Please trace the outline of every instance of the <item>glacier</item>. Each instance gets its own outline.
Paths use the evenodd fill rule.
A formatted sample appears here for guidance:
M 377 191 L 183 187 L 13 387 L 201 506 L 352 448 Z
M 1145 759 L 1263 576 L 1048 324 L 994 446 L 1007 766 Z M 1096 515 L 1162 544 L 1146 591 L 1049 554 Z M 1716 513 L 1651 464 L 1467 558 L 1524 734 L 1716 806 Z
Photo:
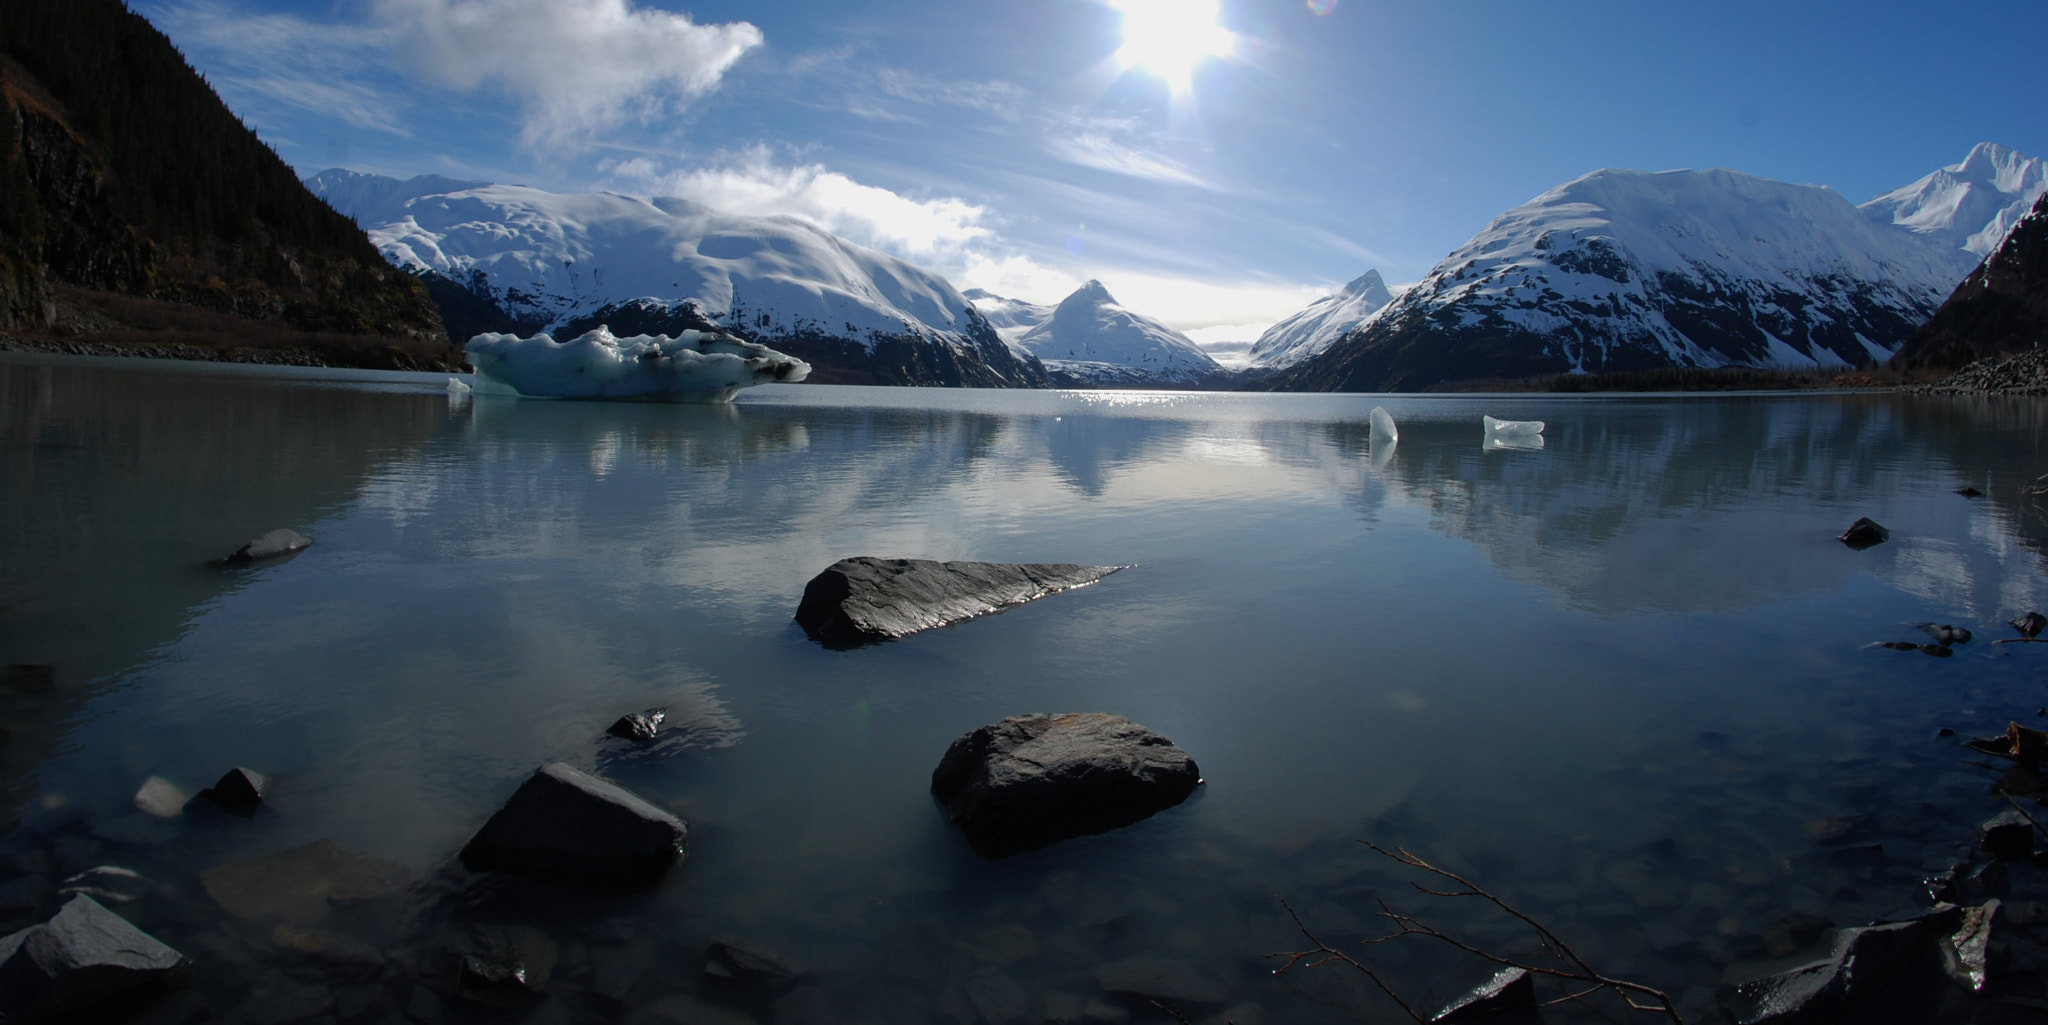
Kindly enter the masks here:
M 466 343 L 465 352 L 474 368 L 477 394 L 521 397 L 717 403 L 728 402 L 743 388 L 769 383 L 798 383 L 812 370 L 806 362 L 723 333 L 685 331 L 676 336 L 659 335 L 618 338 L 603 326 L 562 343 L 543 332 L 526 338 L 504 333 L 479 334 Z

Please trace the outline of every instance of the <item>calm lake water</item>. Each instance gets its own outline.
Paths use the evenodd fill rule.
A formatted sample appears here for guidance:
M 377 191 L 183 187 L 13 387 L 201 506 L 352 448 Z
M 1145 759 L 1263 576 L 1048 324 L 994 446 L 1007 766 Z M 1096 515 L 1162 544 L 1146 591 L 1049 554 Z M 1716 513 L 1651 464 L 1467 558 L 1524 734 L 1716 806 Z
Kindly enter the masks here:
M 1405 845 L 1534 911 L 1607 971 L 1663 986 L 1707 1019 L 1716 982 L 1782 949 L 1788 914 L 1853 924 L 1926 906 L 1921 882 L 2000 808 L 1985 770 L 1937 728 L 1990 734 L 2048 702 L 2048 649 L 1992 645 L 2011 616 L 2048 605 L 2048 507 L 2017 487 L 2048 470 L 2048 402 L 1880 395 L 1684 397 L 1440 397 L 988 392 L 774 385 L 724 408 L 448 398 L 440 375 L 359 375 L 0 357 L 0 662 L 55 666 L 54 693 L 17 672 L 4 704 L 12 818 L 0 874 L 57 880 L 108 863 L 148 877 L 123 912 L 200 964 L 186 1007 L 250 1021 L 335 1020 L 1026 1022 L 1099 995 L 1097 966 L 1131 956 L 1182 959 L 1228 994 L 1187 1014 L 1279 1023 L 1385 1019 L 1391 1007 L 1332 967 L 1272 977 L 1267 953 L 1302 947 L 1279 898 L 1333 944 L 1375 934 L 1377 898 L 1503 949 L 1525 941 L 1469 907 L 1413 894 L 1403 874 L 1355 841 Z M 1115 711 L 1165 734 L 1194 755 L 1209 783 L 1188 803 L 1130 828 L 994 863 L 975 858 L 927 794 L 931 769 L 954 737 L 1007 714 Z M 679 812 L 693 833 L 688 862 L 652 894 L 599 900 L 469 875 L 453 854 L 535 766 L 552 759 L 598 771 Z M 960 626 L 856 651 L 825 651 L 790 621 L 806 580 L 838 558 L 859 555 L 1135 565 L 1089 587 Z M 374 947 L 367 964 L 312 960 L 275 921 L 223 912 L 201 873 L 320 840 L 403 866 L 415 882 L 398 894 L 291 920 Z M 479 923 L 539 928 L 558 959 L 544 1000 L 509 1011 L 449 999 L 453 955 Z M 273 807 L 253 819 L 144 816 L 132 796 L 153 775 L 192 793 L 237 764 L 274 775 Z M 699 972 L 710 936 L 732 933 L 803 963 L 815 978 L 781 998 L 716 990 Z M 1446 998 L 1484 973 L 1418 948 L 1381 947 L 1381 964 L 1421 1005 Z M 290 561 L 230 571 L 208 563 L 274 526 L 317 539 Z M 601 736 L 620 713 L 666 704 L 671 733 L 651 751 Z M 1541 451 L 1485 451 L 1480 415 L 1549 422 Z M 1949 659 L 1867 645 L 1923 639 L 1922 620 L 1976 631 Z M 1866 514 L 1892 529 L 1891 542 L 1856 553 L 1834 536 Z M 1400 422 L 1398 446 L 1372 450 L 1365 418 L 1379 404 Z

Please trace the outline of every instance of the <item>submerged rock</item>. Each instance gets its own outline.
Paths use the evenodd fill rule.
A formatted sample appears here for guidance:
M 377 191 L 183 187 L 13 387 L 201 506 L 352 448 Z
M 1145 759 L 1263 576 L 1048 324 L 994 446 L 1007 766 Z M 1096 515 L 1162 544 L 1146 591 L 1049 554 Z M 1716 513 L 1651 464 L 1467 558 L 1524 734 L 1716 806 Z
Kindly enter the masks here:
M 781 990 L 791 987 L 809 975 L 808 970 L 778 953 L 731 936 L 715 936 L 707 950 L 703 972 L 706 976 L 764 990 Z
M 1211 975 L 1204 974 L 1187 961 L 1164 958 L 1132 958 L 1102 964 L 1095 970 L 1097 981 L 1105 992 L 1144 999 L 1193 1004 L 1216 1004 L 1225 1001 L 1226 993 Z
M 2048 617 L 2037 611 L 2031 611 L 2008 622 L 2024 637 L 2031 639 L 2038 636 L 2048 624 Z
M 2048 732 L 2027 728 L 2014 721 L 2009 723 L 2006 735 L 1988 738 L 1973 738 L 1966 742 L 1966 746 L 1981 752 L 2011 759 L 2026 765 L 2036 765 L 2048 760 Z
M 1483 1022 L 1489 1025 L 1515 1025 L 1519 1023 L 1540 1023 L 1533 978 L 1526 969 L 1504 968 L 1485 981 L 1444 1008 L 1431 1020 L 1452 1025 Z
M 165 819 L 177 817 L 191 797 L 176 785 L 158 776 L 149 776 L 134 795 L 133 802 L 137 809 L 156 818 Z
M 1888 529 L 1867 517 L 1862 517 L 1855 522 L 1837 538 L 1850 548 L 1860 551 L 1888 541 L 1890 536 Z
M 296 552 L 312 545 L 312 540 L 289 529 L 280 528 L 267 532 L 248 542 L 235 552 L 221 560 L 227 563 L 247 563 L 274 558 Z
M 1974 498 L 1981 497 L 1984 493 L 1972 486 L 1966 485 L 1964 487 L 1955 489 L 1955 493 L 1967 498 Z
M 255 921 L 280 921 L 306 925 L 326 919 L 335 906 L 396 894 L 410 883 L 410 874 L 399 864 L 345 850 L 323 839 L 276 854 L 220 864 L 200 874 L 200 882 L 211 899 L 236 918 Z
M 1974 636 L 1968 629 L 1947 624 L 1919 623 L 1917 627 L 1934 638 L 1936 642 L 1944 646 L 1952 644 L 1967 644 Z
M 190 963 L 180 953 L 148 935 L 85 895 L 73 896 L 49 921 L 0 939 L 0 1013 L 10 1025 L 93 1016 L 123 1005 L 147 988 L 167 986 L 181 981 Z
M 462 861 L 475 871 L 502 871 L 547 881 L 598 889 L 628 889 L 654 882 L 682 856 L 687 840 L 687 827 L 675 816 L 612 783 L 559 762 L 540 766 L 461 851 Z
M 896 638 L 927 629 L 950 625 L 1096 581 L 1124 567 L 1065 564 L 1021 564 L 856 557 L 834 563 L 807 584 L 795 618 L 811 638 L 832 648 L 849 648 Z
M 993 859 L 1035 849 L 1069 838 L 1106 831 L 1134 823 L 1183 802 L 1201 781 L 1195 760 L 1167 739 L 1120 716 L 1100 713 L 1020 715 L 978 728 L 953 742 L 932 775 L 932 792 L 946 806 L 976 852 Z

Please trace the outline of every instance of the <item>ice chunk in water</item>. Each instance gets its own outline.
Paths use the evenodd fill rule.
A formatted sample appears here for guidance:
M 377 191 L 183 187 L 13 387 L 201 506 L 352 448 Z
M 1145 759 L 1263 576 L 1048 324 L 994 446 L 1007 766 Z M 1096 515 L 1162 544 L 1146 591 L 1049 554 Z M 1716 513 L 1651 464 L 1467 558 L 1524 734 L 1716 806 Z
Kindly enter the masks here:
M 1482 416 L 1485 435 L 1488 440 L 1499 438 L 1533 438 L 1541 435 L 1545 428 L 1545 423 L 1539 420 L 1521 421 L 1503 420 L 1488 416 Z
M 618 338 L 602 326 L 567 342 L 557 342 L 545 332 L 526 339 L 509 334 L 478 334 L 464 348 L 476 373 L 476 391 L 485 394 L 539 397 L 726 403 L 742 388 L 766 383 L 803 381 L 812 368 L 806 362 L 726 333 L 686 330 L 674 337 L 661 335 Z
M 472 390 L 470 386 L 458 377 L 450 376 L 446 383 L 446 391 L 452 397 L 468 395 Z
M 1398 441 L 1398 430 L 1392 416 L 1382 406 L 1376 406 L 1369 412 L 1370 430 L 1370 438 L 1373 443 Z
M 1483 451 L 1524 450 L 1539 450 L 1545 448 L 1545 437 L 1540 434 L 1531 434 L 1527 435 L 1490 435 L 1483 440 L 1482 447 Z

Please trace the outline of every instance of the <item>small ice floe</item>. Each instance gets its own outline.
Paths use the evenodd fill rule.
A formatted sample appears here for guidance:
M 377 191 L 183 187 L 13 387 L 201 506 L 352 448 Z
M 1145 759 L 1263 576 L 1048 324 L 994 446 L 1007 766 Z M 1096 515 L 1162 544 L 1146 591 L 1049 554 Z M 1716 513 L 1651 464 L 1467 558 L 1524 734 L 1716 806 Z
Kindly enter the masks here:
M 450 376 L 446 382 L 446 392 L 451 399 L 456 399 L 466 397 L 472 392 L 472 387 L 458 377 Z
M 534 397 L 715 403 L 728 402 L 742 388 L 774 382 L 796 383 L 805 379 L 812 368 L 806 362 L 726 333 L 686 330 L 673 337 L 661 335 L 618 338 L 603 325 L 567 342 L 558 342 L 544 332 L 525 339 L 509 334 L 478 334 L 465 346 L 480 394 Z
M 1482 416 L 1483 430 L 1483 448 L 1487 450 L 1526 449 L 1542 449 L 1545 443 L 1543 436 L 1545 422 L 1538 420 L 1519 421 L 1498 419 L 1489 415 Z
M 1399 438 L 1398 429 L 1391 415 L 1382 406 L 1376 406 L 1369 412 L 1370 438 L 1373 443 L 1388 442 L 1397 442 Z

